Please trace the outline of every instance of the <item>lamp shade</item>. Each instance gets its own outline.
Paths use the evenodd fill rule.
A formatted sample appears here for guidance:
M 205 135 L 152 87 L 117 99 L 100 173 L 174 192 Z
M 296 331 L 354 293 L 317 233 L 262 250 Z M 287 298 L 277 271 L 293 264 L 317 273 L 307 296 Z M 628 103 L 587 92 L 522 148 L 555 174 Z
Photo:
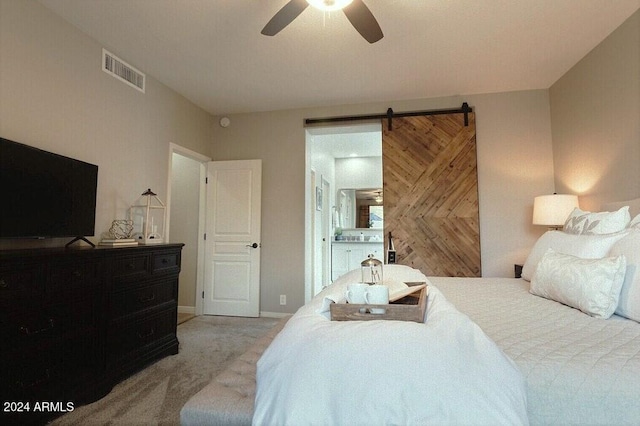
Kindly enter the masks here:
M 559 226 L 563 225 L 571 212 L 577 207 L 579 207 L 577 195 L 556 194 L 535 197 L 534 201 L 533 218 L 533 225 Z

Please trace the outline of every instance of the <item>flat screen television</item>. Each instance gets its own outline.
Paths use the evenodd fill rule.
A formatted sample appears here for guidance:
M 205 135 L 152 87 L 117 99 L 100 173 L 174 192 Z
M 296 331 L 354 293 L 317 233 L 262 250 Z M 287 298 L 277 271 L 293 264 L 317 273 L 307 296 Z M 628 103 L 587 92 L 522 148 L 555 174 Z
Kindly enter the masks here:
M 5 139 L 0 137 L 0 238 L 44 238 L 93 236 L 95 232 L 95 218 L 98 166 Z

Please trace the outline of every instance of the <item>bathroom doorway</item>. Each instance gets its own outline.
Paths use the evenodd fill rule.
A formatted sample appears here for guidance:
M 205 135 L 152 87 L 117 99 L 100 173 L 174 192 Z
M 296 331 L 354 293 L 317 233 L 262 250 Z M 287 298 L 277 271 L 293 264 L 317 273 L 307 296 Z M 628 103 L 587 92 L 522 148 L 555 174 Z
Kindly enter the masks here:
M 346 227 L 337 202 L 337 194 L 341 188 L 358 189 L 376 189 L 382 192 L 382 133 L 381 122 L 324 127 L 310 127 L 306 131 L 305 238 L 305 301 L 309 300 L 331 282 L 332 244 L 337 227 L 345 228 L 345 232 L 360 233 L 355 223 Z

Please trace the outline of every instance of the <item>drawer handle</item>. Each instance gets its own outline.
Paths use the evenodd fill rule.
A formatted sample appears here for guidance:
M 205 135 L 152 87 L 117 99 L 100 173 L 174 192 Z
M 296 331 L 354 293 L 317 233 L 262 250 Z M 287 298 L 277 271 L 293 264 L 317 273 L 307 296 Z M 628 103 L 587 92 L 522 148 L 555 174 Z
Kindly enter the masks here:
M 82 272 L 78 270 L 74 270 L 72 273 L 73 277 L 78 278 L 82 277 Z
M 156 295 L 154 294 L 156 293 L 152 293 L 151 296 L 146 297 L 140 296 L 138 299 L 140 303 L 147 303 L 152 301 L 155 300 Z
M 9 285 L 4 279 L 0 279 L 0 288 L 5 289 L 6 289 L 10 286 Z
M 21 388 L 22 389 L 26 389 L 34 387 L 40 384 L 50 380 L 50 371 L 51 370 L 47 369 L 44 372 L 44 376 L 29 383 L 26 383 L 20 380 L 16 381 L 17 386 Z
M 167 263 L 168 265 L 169 261 L 167 258 L 163 258 L 161 261 L 161 263 L 166 265 Z
M 155 331 L 156 330 L 152 327 L 147 333 L 144 333 L 138 332 L 138 335 L 139 339 L 145 339 L 150 337 L 154 335 Z
M 34 335 L 52 330 L 55 326 L 54 319 L 49 319 L 48 321 L 48 325 L 40 329 L 38 329 L 34 330 L 26 326 L 21 326 L 19 329 L 21 333 L 30 336 L 30 335 Z
M 133 263 L 128 263 L 126 266 L 127 268 L 131 270 L 135 269 L 135 264 Z

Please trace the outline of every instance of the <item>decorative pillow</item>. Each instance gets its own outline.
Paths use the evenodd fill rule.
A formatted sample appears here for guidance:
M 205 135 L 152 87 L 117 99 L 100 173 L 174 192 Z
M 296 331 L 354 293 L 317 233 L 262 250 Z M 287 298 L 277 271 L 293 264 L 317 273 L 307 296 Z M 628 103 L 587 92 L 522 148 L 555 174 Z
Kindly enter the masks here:
M 573 256 L 556 252 L 550 248 L 542 258 L 531 281 L 530 293 L 550 299 L 578 309 L 594 317 L 606 319 L 610 317 L 617 308 L 621 289 L 624 280 L 626 268 L 626 260 L 624 255 L 599 259 L 583 259 Z
M 560 231 L 548 231 L 540 237 L 532 249 L 523 266 L 521 277 L 530 282 L 542 256 L 546 253 L 547 249 L 551 248 L 557 252 L 567 254 L 586 259 L 593 259 L 605 257 L 613 245 L 629 232 L 625 231 L 619 233 L 602 235 L 580 235 L 570 234 Z
M 615 256 L 624 255 L 627 262 L 627 268 L 624 281 L 620 295 L 618 306 L 615 313 L 630 319 L 640 322 L 640 229 L 633 229 L 629 234 L 614 244 L 608 256 Z
M 567 219 L 564 225 L 564 231 L 568 233 L 585 235 L 602 234 L 609 234 L 619 232 L 626 228 L 630 221 L 629 206 L 625 206 L 614 212 L 602 212 L 594 213 L 575 208 Z

